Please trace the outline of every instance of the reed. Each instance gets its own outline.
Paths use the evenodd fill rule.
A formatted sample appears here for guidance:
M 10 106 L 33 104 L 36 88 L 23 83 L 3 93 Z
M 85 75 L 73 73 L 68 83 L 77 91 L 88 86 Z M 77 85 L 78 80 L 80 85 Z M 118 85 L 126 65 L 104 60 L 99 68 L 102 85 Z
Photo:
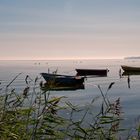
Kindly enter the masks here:
M 61 101 L 65 99 L 65 97 L 51 97 L 49 89 L 47 90 L 41 90 L 44 85 L 42 81 L 37 77 L 33 80 L 27 75 L 25 79 L 26 86 L 22 91 L 16 92 L 16 89 L 12 88 L 12 84 L 20 74 L 19 74 L 6 86 L 1 88 L 0 93 L 0 140 L 28 140 L 33 139 L 31 140 L 46 139 L 78 139 L 83 140 L 87 139 L 104 140 L 116 140 L 121 139 L 120 132 L 126 131 L 126 129 L 121 129 L 120 126 L 121 121 L 123 121 L 121 114 L 122 114 L 121 104 L 120 97 L 114 101 L 110 101 L 108 95 L 108 91 L 112 89 L 112 87 L 115 83 L 112 82 L 109 86 L 106 92 L 103 92 L 101 87 L 98 85 L 97 87 L 101 94 L 97 97 L 92 99 L 90 103 L 85 107 L 82 108 L 78 106 L 74 105 L 69 102 L 65 102 L 65 106 L 60 105 Z M 130 134 L 126 138 L 131 140 L 140 138 L 140 127 L 139 122 L 135 130 L 135 135 Z M 98 111 L 94 112 L 94 104 L 98 98 L 102 98 L 101 106 L 100 106 Z M 64 111 L 68 109 L 70 113 L 68 118 L 63 118 L 60 114 L 59 116 L 59 111 Z M 78 120 L 74 119 L 74 116 L 79 113 L 80 113 Z M 87 119 L 90 115 L 90 119 L 91 117 L 90 123 L 87 123 Z

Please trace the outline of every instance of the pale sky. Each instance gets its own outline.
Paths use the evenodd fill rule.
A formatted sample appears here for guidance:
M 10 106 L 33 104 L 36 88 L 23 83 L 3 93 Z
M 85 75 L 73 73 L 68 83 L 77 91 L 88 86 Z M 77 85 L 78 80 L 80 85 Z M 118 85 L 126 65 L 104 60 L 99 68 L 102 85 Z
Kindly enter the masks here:
M 29 59 L 86 59 L 90 58 L 94 59 L 111 58 L 121 58 L 129 56 L 140 56 L 140 0 L 0 0 L 0 59 L 19 59 L 17 60 Z

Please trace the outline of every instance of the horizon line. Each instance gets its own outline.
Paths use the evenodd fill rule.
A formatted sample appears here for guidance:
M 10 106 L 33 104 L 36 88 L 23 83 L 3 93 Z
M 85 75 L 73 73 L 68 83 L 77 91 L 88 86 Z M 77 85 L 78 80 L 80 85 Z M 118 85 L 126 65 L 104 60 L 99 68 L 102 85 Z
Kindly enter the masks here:
M 72 58 L 60 58 L 56 59 L 0 59 L 0 61 L 50 61 L 54 60 L 52 61 L 63 60 L 114 60 L 117 59 L 115 60 L 119 59 L 117 60 L 121 59 L 125 59 L 123 58 L 74 58 L 76 59 Z

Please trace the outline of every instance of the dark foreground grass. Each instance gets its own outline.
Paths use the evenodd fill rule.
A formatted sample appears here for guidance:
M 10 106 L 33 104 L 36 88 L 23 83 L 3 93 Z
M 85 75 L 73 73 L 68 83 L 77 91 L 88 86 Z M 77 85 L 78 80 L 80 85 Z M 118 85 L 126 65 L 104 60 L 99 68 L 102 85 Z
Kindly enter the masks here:
M 130 139 L 128 140 L 140 139 L 140 134 L 139 136 L 140 128 L 139 124 L 135 129 L 135 133 L 123 136 L 123 132 L 129 131 L 126 129 L 122 129 L 120 124 L 123 120 L 121 113 L 122 112 L 121 107 L 120 98 L 116 99 L 114 102 L 110 101 L 107 94 L 114 84 L 115 83 L 110 84 L 106 92 L 103 92 L 100 86 L 97 86 L 101 94 L 102 101 L 98 111 L 95 112 L 93 108 L 91 113 L 90 107 L 96 102 L 97 98 L 93 98 L 89 104 L 89 106 L 83 109 L 68 102 L 67 101 L 63 107 L 60 103 L 65 97 L 50 97 L 50 90 L 42 90 L 43 83 L 37 78 L 31 82 L 28 82 L 28 77 L 24 78 L 27 86 L 21 91 L 16 92 L 16 89 L 12 88 L 12 84 L 16 79 L 20 75 L 18 75 L 6 86 L 0 89 L 0 140 L 46 140 L 50 139 L 55 140 L 63 139 L 70 140 L 116 140 Z M 63 110 L 70 110 L 69 118 L 64 118 L 59 115 L 59 111 Z M 79 119 L 75 120 L 73 116 L 78 112 L 82 112 L 82 115 L 79 115 Z M 92 120 L 88 124 L 86 118 L 90 115 Z M 29 85 L 32 84 L 33 86 Z

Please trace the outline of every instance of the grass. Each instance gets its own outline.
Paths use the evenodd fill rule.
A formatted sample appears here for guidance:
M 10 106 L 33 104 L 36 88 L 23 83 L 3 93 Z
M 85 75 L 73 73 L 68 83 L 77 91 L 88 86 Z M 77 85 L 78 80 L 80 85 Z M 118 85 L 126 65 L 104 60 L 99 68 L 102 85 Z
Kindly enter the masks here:
M 112 86 L 116 83 L 113 82 L 109 85 L 107 91 L 103 92 L 101 87 L 98 85 L 97 87 L 101 94 L 100 98 L 102 98 L 102 102 L 100 106 L 98 111 L 95 112 L 93 108 L 91 111 L 91 108 L 99 97 L 93 99 L 86 108 L 81 108 L 78 106 L 76 106 L 69 102 L 65 102 L 65 106 L 61 106 L 61 101 L 66 97 L 50 97 L 50 90 L 42 90 L 43 83 L 41 82 L 39 78 L 35 78 L 35 80 L 29 80 L 30 76 L 26 76 L 25 80 L 26 86 L 22 91 L 16 92 L 16 89 L 12 88 L 12 84 L 20 74 L 19 74 L 5 87 L 1 88 L 0 93 L 0 140 L 46 140 L 50 139 L 55 140 L 61 139 L 80 140 L 89 140 L 93 139 L 98 140 L 114 140 L 125 139 L 120 135 L 127 129 L 122 129 L 120 125 L 123 120 L 122 116 L 121 103 L 121 99 L 119 98 L 112 102 L 109 100 L 108 93 L 109 90 L 112 90 Z M 126 139 L 132 140 L 136 139 L 140 139 L 140 127 L 139 122 L 135 130 L 135 135 L 129 133 L 125 138 Z M 64 111 L 69 109 L 70 113 L 68 118 L 63 118 L 59 113 L 60 111 Z M 78 113 L 80 113 L 78 120 L 74 119 L 74 116 Z M 90 123 L 87 123 L 87 119 L 90 115 Z

